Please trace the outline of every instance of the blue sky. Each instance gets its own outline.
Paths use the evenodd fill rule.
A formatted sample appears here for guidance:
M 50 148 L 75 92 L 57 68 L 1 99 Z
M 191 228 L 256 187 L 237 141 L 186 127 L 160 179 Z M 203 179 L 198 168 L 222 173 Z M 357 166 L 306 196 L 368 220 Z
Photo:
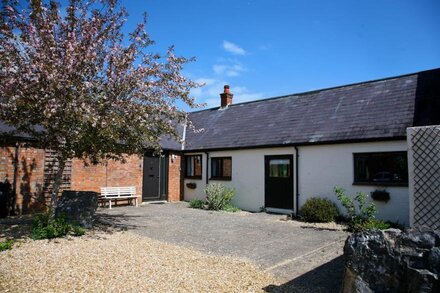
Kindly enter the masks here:
M 195 56 L 197 61 L 186 66 L 184 73 L 196 81 L 205 82 L 207 86 L 192 91 L 198 102 L 207 103 L 207 107 L 219 106 L 219 96 L 224 84 L 229 84 L 234 95 L 234 103 L 266 98 L 398 75 L 440 67 L 440 0 L 330 0 L 255 0 L 241 1 L 219 0 L 213 1 L 191 0 L 122 0 L 130 15 L 125 28 L 128 32 L 141 18 L 144 11 L 149 14 L 148 31 L 156 44 L 152 49 L 164 53 L 168 46 L 175 45 L 177 54 L 187 57 Z
M 319 1 L 273 1 L 266 0 L 244 1 L 228 1 L 224 0 L 210 1 L 161 0 L 137 1 L 132 0 L 123 2 L 130 14 L 128 25 L 137 21 L 144 10 L 149 14 L 149 32 L 156 43 L 156 49 L 162 51 L 173 43 L 178 54 L 197 57 L 197 61 L 186 67 L 185 74 L 196 80 L 205 82 L 206 86 L 193 92 L 199 102 L 206 102 L 209 107 L 219 106 L 219 96 L 224 84 L 229 84 L 234 95 L 234 103 L 294 93 L 420 71 L 440 66 L 440 1 L 417 0 Z

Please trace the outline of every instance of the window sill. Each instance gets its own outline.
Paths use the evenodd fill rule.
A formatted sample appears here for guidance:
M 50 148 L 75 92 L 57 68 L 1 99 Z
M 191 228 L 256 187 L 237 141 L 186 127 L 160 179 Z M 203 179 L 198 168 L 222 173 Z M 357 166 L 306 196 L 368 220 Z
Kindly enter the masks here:
M 226 181 L 230 181 L 233 179 L 230 177 L 213 177 L 209 178 L 209 180 L 213 180 Z
M 352 186 L 353 185 L 360 186 L 381 186 L 398 187 L 408 187 L 408 183 L 399 183 L 381 182 L 353 182 Z
M 202 176 L 185 176 L 184 179 L 189 179 L 202 180 Z

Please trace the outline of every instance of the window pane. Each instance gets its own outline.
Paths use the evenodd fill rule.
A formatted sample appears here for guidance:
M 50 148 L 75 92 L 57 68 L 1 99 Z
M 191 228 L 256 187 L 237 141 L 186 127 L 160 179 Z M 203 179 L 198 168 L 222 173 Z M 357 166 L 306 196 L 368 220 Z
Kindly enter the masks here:
M 202 175 L 202 156 L 200 155 L 194 155 L 192 156 L 186 156 L 185 159 L 185 176 L 188 177 L 201 177 Z
M 223 161 L 223 165 L 222 172 L 223 177 L 231 177 L 232 169 L 232 159 L 230 158 L 224 158 Z
M 193 172 L 192 169 L 193 171 L 192 157 L 186 157 L 186 161 L 185 164 L 186 168 L 186 172 L 185 175 L 188 176 L 193 176 Z
M 194 176 L 202 176 L 202 161 L 201 156 L 195 156 L 194 159 L 194 166 L 195 164 L 194 171 Z
M 231 179 L 232 173 L 232 159 L 228 157 L 224 158 L 211 158 L 211 177 L 216 178 L 227 179 Z
M 269 176 L 272 177 L 279 177 L 283 178 L 290 177 L 290 160 L 288 159 L 274 159 L 269 161 Z
M 211 169 L 212 173 L 211 176 L 214 177 L 219 177 L 221 176 L 220 171 L 220 163 L 218 159 L 214 159 L 213 157 L 212 162 L 212 171 Z
M 388 153 L 376 153 L 354 154 L 355 172 L 355 182 L 364 182 L 382 184 L 393 183 L 408 184 L 407 157 L 406 152 L 390 152 Z

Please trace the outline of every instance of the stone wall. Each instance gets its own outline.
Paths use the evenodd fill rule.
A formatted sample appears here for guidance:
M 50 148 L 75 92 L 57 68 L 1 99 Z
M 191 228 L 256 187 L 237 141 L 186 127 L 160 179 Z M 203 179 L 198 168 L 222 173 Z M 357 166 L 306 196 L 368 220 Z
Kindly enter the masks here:
M 415 229 L 403 232 L 397 229 L 390 229 L 382 231 L 371 231 L 353 234 L 347 239 L 344 249 L 344 255 L 346 259 L 346 267 L 342 293 L 343 292 L 440 292 L 440 231 Z

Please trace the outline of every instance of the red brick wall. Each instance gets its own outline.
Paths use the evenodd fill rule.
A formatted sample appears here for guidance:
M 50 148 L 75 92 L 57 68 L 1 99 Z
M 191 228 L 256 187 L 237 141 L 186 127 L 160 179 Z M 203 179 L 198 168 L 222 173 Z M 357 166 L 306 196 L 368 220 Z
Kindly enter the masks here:
M 117 161 L 109 161 L 107 165 L 103 164 L 85 166 L 81 160 L 73 159 L 72 166 L 71 190 L 93 191 L 100 192 L 100 187 L 111 186 L 136 186 L 137 192 L 139 196 L 138 201 L 142 202 L 143 159 L 136 156 L 129 156 L 125 164 Z M 169 158 L 169 164 L 168 201 L 174 202 L 181 200 L 182 196 L 181 165 L 181 156 L 179 155 L 170 153 Z
M 176 201 L 180 201 L 182 198 L 182 192 L 181 167 L 181 156 L 174 153 L 170 153 L 169 156 L 169 168 L 168 175 L 169 179 L 168 186 L 168 201 L 174 202 Z
M 44 209 L 46 200 L 43 195 L 44 173 L 44 164 L 45 152 L 44 150 L 30 147 L 21 147 L 20 145 L 18 156 L 18 173 L 16 186 L 17 190 L 17 195 L 15 201 L 15 213 L 27 213 Z M 11 185 L 11 192 L 14 178 L 14 169 L 15 145 L 5 145 L 0 148 L 0 182 L 9 182 Z
M 74 159 L 72 163 L 71 186 L 71 190 L 88 191 L 93 191 L 100 192 L 100 187 L 111 186 L 136 186 L 137 192 L 139 196 L 138 201 L 142 202 L 143 158 L 134 155 L 127 157 L 126 163 L 114 161 L 110 161 L 106 164 L 93 165 L 85 166 L 82 160 Z M 43 196 L 45 149 L 19 147 L 19 158 L 17 182 L 17 195 L 15 207 L 17 213 L 26 213 L 45 208 L 44 203 L 48 203 L 50 199 Z M 170 153 L 169 158 L 169 166 L 168 201 L 180 201 L 182 197 L 181 155 Z M 12 188 L 14 173 L 14 165 L 15 145 L 5 145 L 0 148 L 0 182 L 9 182 Z
M 71 189 L 79 191 L 93 191 L 100 192 L 100 187 L 117 186 L 136 186 L 136 190 L 138 194 L 138 202 L 142 202 L 142 187 L 143 165 L 143 159 L 135 155 L 127 156 L 125 164 L 123 162 L 110 160 L 105 164 L 91 165 L 85 166 L 82 160 L 74 159 L 72 163 L 72 168 Z

